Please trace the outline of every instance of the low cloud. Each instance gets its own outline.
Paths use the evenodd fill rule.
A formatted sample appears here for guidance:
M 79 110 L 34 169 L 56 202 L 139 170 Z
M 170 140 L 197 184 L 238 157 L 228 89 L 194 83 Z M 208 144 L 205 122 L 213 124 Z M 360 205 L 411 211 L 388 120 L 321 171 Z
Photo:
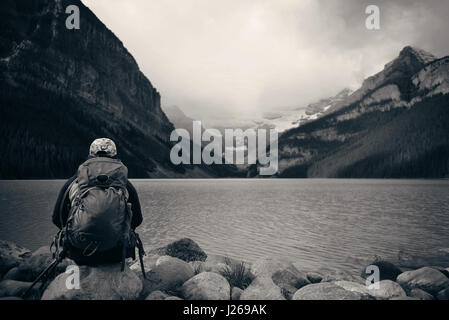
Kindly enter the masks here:
M 408 44 L 418 46 L 439 56 L 449 54 L 449 45 L 447 39 L 449 2 L 441 0 L 426 1 L 404 0 L 400 1 L 316 0 L 297 1 L 289 0 L 233 0 L 227 1 L 205 0 L 168 0 L 160 1 L 138 0 L 82 0 L 86 5 L 116 34 L 135 57 L 141 69 L 162 94 L 162 103 L 181 107 L 188 115 L 207 121 L 219 118 L 250 118 L 254 115 L 287 107 L 300 106 L 336 93 L 345 86 L 356 87 L 366 77 L 382 69 L 383 65 L 396 56 L 402 47 Z M 365 28 L 365 9 L 368 4 L 377 4 L 381 10 L 381 31 L 370 31 Z

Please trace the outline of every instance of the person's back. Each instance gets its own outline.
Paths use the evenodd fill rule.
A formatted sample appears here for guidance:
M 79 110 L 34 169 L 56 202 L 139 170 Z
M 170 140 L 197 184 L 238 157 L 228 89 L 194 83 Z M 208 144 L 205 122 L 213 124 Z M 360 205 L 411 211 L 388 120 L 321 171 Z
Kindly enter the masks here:
M 64 247 L 65 255 L 72 259 L 79 265 L 87 264 L 92 265 L 124 261 L 124 258 L 129 257 L 135 258 L 135 247 L 142 244 L 133 230 L 142 223 L 142 214 L 139 200 L 136 190 L 128 180 L 128 171 L 125 165 L 116 158 L 117 153 L 113 140 L 102 138 L 94 141 L 91 145 L 88 160 L 81 164 L 76 175 L 69 179 L 60 191 L 53 214 L 53 222 L 61 229 L 58 240 L 63 243 L 58 245 Z

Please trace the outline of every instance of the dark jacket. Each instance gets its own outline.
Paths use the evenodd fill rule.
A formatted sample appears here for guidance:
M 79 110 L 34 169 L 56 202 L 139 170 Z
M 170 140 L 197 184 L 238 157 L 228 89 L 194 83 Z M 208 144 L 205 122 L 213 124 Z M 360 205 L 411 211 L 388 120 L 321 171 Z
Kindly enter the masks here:
M 122 246 L 119 245 L 109 250 L 102 252 L 96 252 L 95 254 L 88 256 L 83 255 L 82 251 L 68 245 L 67 251 L 67 256 L 74 260 L 79 265 L 94 265 L 118 262 L 122 260 Z M 53 211 L 52 220 L 57 227 L 61 229 L 64 227 L 67 221 L 71 205 L 67 190 L 72 182 L 76 179 L 77 175 L 75 175 L 66 182 L 60 191 Z M 131 203 L 132 213 L 131 228 L 134 230 L 141 224 L 143 220 L 140 203 L 137 192 L 132 184 L 128 181 L 126 186 L 129 194 L 128 202 Z M 134 257 L 134 249 L 127 250 L 127 257 Z

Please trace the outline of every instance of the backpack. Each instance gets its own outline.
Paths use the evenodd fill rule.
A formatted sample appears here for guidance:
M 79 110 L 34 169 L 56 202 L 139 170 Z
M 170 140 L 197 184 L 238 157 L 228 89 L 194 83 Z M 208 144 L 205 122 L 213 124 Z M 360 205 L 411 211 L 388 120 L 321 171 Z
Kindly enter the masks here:
M 106 157 L 96 157 L 87 160 L 79 166 L 76 178 L 65 192 L 64 199 L 68 195 L 71 205 L 66 224 L 55 237 L 52 246 L 55 250 L 54 257 L 60 260 L 66 256 L 71 258 L 71 248 L 79 249 L 84 257 L 88 257 L 97 252 L 103 252 L 121 245 L 122 251 L 122 272 L 124 268 L 126 258 L 130 256 L 134 261 L 136 247 L 138 251 L 142 272 L 145 278 L 145 273 L 142 259 L 145 252 L 139 236 L 131 227 L 132 212 L 131 204 L 127 203 L 129 194 L 126 187 L 128 180 L 128 168 L 119 160 Z
M 120 160 L 103 157 L 96 157 L 88 160 L 79 166 L 77 177 L 68 190 L 71 206 L 66 225 L 65 237 L 69 244 L 75 248 L 83 250 L 83 255 L 88 256 L 96 252 L 101 252 L 115 247 L 119 244 L 125 245 L 130 231 L 131 213 L 127 203 L 128 193 L 126 187 L 128 179 L 128 171 L 126 167 Z

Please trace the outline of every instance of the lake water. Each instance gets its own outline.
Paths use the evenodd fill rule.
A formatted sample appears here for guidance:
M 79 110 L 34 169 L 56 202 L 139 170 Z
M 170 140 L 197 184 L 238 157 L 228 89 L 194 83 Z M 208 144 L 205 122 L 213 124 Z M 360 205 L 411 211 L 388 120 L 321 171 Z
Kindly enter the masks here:
M 344 269 L 359 273 L 362 267 L 376 255 L 394 260 L 400 250 L 419 255 L 449 247 L 449 180 L 363 180 L 317 179 L 280 179 L 156 180 L 132 180 L 139 194 L 144 214 L 144 223 L 138 229 L 146 248 L 154 248 L 183 237 L 193 238 L 207 253 L 228 255 L 232 257 L 253 261 L 262 256 L 287 257 L 293 260 L 298 267 L 305 270 L 322 269 Z M 51 223 L 51 212 L 59 190 L 64 181 L 60 180 L 40 181 L 0 181 L 0 239 L 11 240 L 31 249 L 48 244 L 57 230 Z

